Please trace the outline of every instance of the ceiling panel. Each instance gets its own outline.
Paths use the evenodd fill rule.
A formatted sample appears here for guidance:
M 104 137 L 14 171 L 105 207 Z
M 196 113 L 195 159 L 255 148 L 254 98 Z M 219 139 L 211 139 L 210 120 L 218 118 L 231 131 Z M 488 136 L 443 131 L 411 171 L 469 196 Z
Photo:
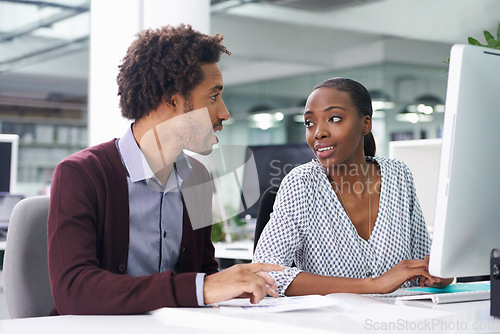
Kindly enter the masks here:
M 482 40 L 483 29 L 495 32 L 499 20 L 500 0 L 402 0 L 348 1 L 350 6 L 337 6 L 316 10 L 291 8 L 301 4 L 322 6 L 335 1 L 311 0 L 246 1 L 213 0 L 212 31 L 224 33 L 226 46 L 232 51 L 232 56 L 223 58 L 222 64 L 226 85 L 234 85 L 309 73 L 389 62 L 443 66 L 441 60 L 447 57 L 447 52 L 452 43 L 465 43 L 469 35 Z M 0 98 L 6 94 L 44 96 L 85 95 L 88 76 L 89 0 L 61 0 L 41 1 L 19 0 L 0 0 Z M 27 85 L 28 89 L 15 93 L 31 76 L 34 82 L 46 82 L 51 84 L 41 85 Z

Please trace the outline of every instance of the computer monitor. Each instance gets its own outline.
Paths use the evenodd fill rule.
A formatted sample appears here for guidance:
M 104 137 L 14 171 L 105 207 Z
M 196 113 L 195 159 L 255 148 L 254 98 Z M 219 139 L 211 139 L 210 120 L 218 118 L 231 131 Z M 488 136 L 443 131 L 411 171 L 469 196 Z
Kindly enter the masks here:
M 265 190 L 271 186 L 279 186 L 284 176 L 295 167 L 310 161 L 314 158 L 314 154 L 309 146 L 305 143 L 295 143 L 293 144 L 267 145 L 259 146 L 249 146 L 249 151 L 254 157 L 257 170 L 258 180 L 255 179 L 254 175 L 250 169 L 245 169 L 243 176 L 242 186 L 247 192 L 256 193 L 262 195 Z M 259 200 L 250 207 L 241 208 L 239 216 L 255 218 L 257 215 Z
M 421 209 L 424 216 L 428 231 L 432 235 L 433 231 L 436 202 L 437 188 L 441 149 L 441 137 L 434 139 L 411 140 L 399 141 L 393 141 L 389 142 L 389 156 L 402 161 L 408 166 L 412 173 L 417 194 Z
M 0 192 L 11 193 L 16 191 L 17 179 L 18 153 L 18 135 L 10 134 L 0 134 Z
M 16 204 L 20 201 L 26 197 L 20 194 L 15 194 L 0 192 L 0 239 L 5 234 L 1 232 L 4 230 L 7 230 L 10 218 L 13 210 Z
M 500 104 L 498 98 L 500 91 L 500 50 L 468 45 L 454 45 L 451 50 L 439 174 L 433 238 L 430 257 L 429 271 L 433 276 L 446 277 L 480 276 L 489 274 L 489 262 L 491 250 L 500 247 L 500 148 L 499 144 Z

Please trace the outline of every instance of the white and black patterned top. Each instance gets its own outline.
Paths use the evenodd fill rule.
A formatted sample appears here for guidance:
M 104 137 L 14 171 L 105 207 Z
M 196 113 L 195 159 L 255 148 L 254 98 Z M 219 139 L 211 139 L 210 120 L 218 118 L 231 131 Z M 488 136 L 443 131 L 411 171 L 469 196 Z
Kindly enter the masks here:
M 274 263 L 286 266 L 284 271 L 270 273 L 276 281 L 279 295 L 283 296 L 288 286 L 300 272 L 304 271 L 320 275 L 357 278 L 367 278 L 367 271 L 371 271 L 373 277 L 380 276 L 404 259 L 423 259 L 430 251 L 430 239 L 416 194 L 412 175 L 409 169 L 402 161 L 386 158 L 371 158 L 380 165 L 381 179 L 381 187 L 378 216 L 372 233 L 367 241 L 360 237 L 336 195 L 320 163 L 315 160 L 297 167 L 287 174 L 281 183 L 270 219 L 260 237 L 254 256 L 253 262 Z M 408 281 L 404 286 L 411 286 Z M 297 267 L 291 267 L 293 262 Z

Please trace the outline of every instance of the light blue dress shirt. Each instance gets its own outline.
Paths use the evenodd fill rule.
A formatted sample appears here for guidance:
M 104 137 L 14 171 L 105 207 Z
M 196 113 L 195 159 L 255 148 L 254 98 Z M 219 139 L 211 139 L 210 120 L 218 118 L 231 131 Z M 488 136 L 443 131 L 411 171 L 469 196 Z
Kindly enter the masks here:
M 131 126 L 129 127 L 123 136 L 116 144 L 127 173 L 127 180 L 129 193 L 130 223 L 129 248 L 127 274 L 134 276 L 143 276 L 165 271 L 172 270 L 176 273 L 182 236 L 183 222 L 183 206 L 181 190 L 182 183 L 189 175 L 192 168 L 185 154 L 181 152 L 177 159 L 173 169 L 169 176 L 165 188 L 156 177 L 148 164 L 133 135 Z M 204 305 L 203 296 L 203 289 L 204 273 L 198 273 L 196 280 L 198 305 Z

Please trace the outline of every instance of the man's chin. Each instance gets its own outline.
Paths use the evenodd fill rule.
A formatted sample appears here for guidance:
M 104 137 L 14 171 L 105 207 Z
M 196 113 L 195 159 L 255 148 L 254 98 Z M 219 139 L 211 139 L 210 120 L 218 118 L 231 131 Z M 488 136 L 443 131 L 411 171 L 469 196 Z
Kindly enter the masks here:
M 212 153 L 213 149 L 213 147 L 210 147 L 209 149 L 202 152 L 197 152 L 198 154 L 206 156 Z

